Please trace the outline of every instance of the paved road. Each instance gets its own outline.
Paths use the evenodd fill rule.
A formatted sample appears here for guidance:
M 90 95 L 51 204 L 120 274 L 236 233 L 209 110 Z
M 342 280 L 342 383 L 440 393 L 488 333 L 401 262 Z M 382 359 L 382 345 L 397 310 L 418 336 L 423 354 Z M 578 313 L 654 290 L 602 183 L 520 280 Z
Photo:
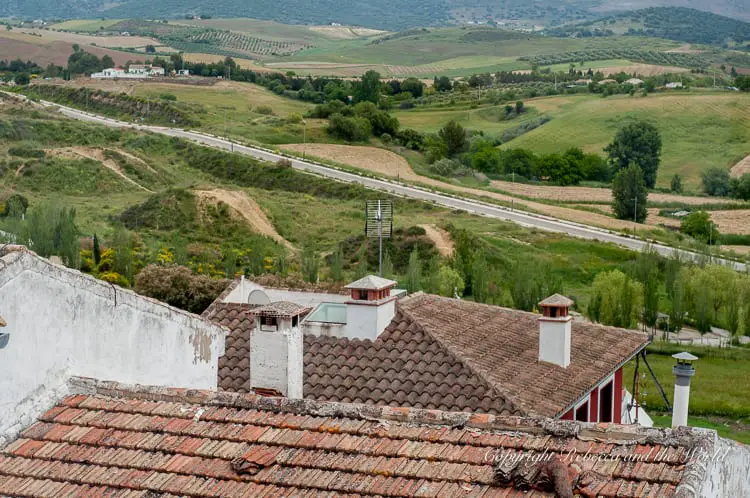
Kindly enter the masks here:
M 201 133 L 173 128 L 132 124 L 43 101 L 42 105 L 58 108 L 61 113 L 72 118 L 119 128 L 134 128 L 186 139 L 214 148 L 227 150 L 269 161 L 277 161 L 281 159 L 290 159 L 295 169 L 307 171 L 339 181 L 361 184 L 369 188 L 385 191 L 399 196 L 427 201 L 453 209 L 458 209 L 480 215 L 514 222 L 521 225 L 564 234 L 584 239 L 608 242 L 637 251 L 641 251 L 648 242 L 642 239 L 624 236 L 614 232 L 545 216 L 526 213 L 483 202 L 437 192 L 396 182 L 366 177 L 320 164 L 284 156 L 263 149 L 234 144 L 227 140 Z M 671 256 L 677 249 L 685 258 L 694 259 L 700 257 L 692 252 L 652 243 L 652 247 L 663 256 Z M 746 271 L 746 266 L 741 263 L 715 258 L 716 262 L 729 264 L 739 271 Z

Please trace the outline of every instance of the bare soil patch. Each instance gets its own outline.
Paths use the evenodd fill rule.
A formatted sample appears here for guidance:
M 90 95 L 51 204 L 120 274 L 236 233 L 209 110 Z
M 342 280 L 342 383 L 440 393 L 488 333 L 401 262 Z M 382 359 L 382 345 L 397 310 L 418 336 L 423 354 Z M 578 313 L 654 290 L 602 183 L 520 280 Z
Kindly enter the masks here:
M 106 168 L 110 170 L 118 176 L 135 186 L 149 193 L 153 193 L 153 191 L 141 185 L 126 175 L 121 169 L 117 163 L 112 160 L 105 157 L 104 152 L 106 149 L 83 147 L 70 147 L 54 149 L 49 149 L 45 151 L 49 156 L 73 159 L 87 158 L 101 163 Z M 124 155 L 131 156 L 118 149 L 108 149 Z M 141 159 L 136 158 L 138 161 L 143 162 Z
M 293 144 L 283 145 L 282 148 L 299 154 L 304 153 L 308 156 L 312 156 L 364 169 L 395 178 L 399 177 L 406 180 L 423 180 L 423 178 L 416 174 L 404 158 L 393 152 L 375 147 L 326 144 Z
M 725 251 L 730 251 L 734 252 L 739 255 L 746 255 L 750 254 L 750 246 L 728 245 L 721 245 L 721 249 Z
M 453 254 L 454 248 L 454 244 L 448 232 L 437 226 L 432 224 L 418 225 L 424 229 L 428 238 L 433 241 L 440 254 L 445 257 L 449 257 Z
M 72 43 L 60 40 L 53 40 L 13 31 L 0 30 L 0 44 L 2 48 L 0 56 L 8 60 L 19 58 L 23 60 L 31 60 L 44 67 L 50 63 L 66 67 L 68 58 L 73 52 Z M 85 50 L 99 57 L 109 54 L 117 65 L 123 65 L 129 60 L 138 59 L 136 55 L 100 47 L 86 46 Z
M 733 177 L 740 177 L 745 174 L 750 173 L 750 155 L 749 155 L 733 166 L 730 171 L 730 175 Z
M 40 35 L 42 40 L 61 41 L 78 44 L 84 47 L 88 51 L 88 46 L 91 45 L 108 48 L 129 48 L 144 47 L 147 45 L 162 46 L 162 43 L 155 39 L 147 37 L 133 36 L 103 36 L 87 35 L 61 31 L 47 30 L 43 30 L 31 28 L 22 28 L 17 31 L 39 37 Z
M 695 54 L 699 54 L 705 52 L 701 50 L 692 49 L 692 44 L 686 43 L 677 48 L 665 51 L 665 53 L 676 53 Z
M 607 188 L 585 187 L 566 187 L 543 185 L 533 185 L 500 181 L 492 181 L 491 185 L 495 188 L 514 194 L 536 199 L 545 199 L 555 201 L 579 201 L 583 203 L 590 202 L 612 202 L 612 191 Z M 650 193 L 648 197 L 651 202 L 672 202 L 693 205 L 721 202 L 739 203 L 735 200 L 659 193 Z M 750 170 L 750 160 L 747 166 Z
M 244 192 L 238 191 L 232 191 L 221 189 L 215 189 L 211 190 L 203 190 L 195 191 L 201 201 L 214 203 L 223 202 L 229 206 L 237 217 L 245 220 L 255 231 L 271 238 L 291 250 L 294 250 L 294 246 L 280 235 L 276 230 L 264 212 L 257 203 Z

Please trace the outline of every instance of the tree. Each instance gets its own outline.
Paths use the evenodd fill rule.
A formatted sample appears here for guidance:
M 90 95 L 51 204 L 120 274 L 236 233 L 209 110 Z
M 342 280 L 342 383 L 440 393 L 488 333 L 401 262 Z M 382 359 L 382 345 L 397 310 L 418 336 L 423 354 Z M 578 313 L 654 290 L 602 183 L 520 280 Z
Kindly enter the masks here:
M 536 166 L 538 161 L 537 157 L 532 152 L 525 149 L 511 149 L 501 151 L 501 162 L 503 170 L 506 174 L 514 173 L 526 178 L 531 178 L 536 170 Z
M 386 249 L 384 252 L 382 263 L 382 277 L 390 279 L 394 276 L 394 266 L 390 254 L 390 252 Z
M 147 53 L 156 53 L 156 49 L 154 45 L 150 44 L 148 44 L 147 46 L 146 44 L 145 51 Z
M 610 163 L 615 170 L 627 169 L 633 162 L 640 167 L 643 173 L 645 184 L 648 188 L 654 188 L 656 181 L 662 145 L 660 134 L 656 127 L 646 122 L 640 121 L 623 126 L 617 133 L 612 143 L 605 148 L 605 152 L 608 154 Z
M 705 211 L 696 211 L 685 217 L 681 222 L 680 231 L 689 236 L 704 243 L 716 244 L 720 236 L 719 232 L 715 224 L 711 221 L 709 213 Z
M 675 174 L 672 178 L 670 184 L 670 188 L 671 192 L 676 193 L 681 193 L 682 191 L 682 179 L 680 175 L 679 174 Z
M 635 164 L 633 164 L 627 168 L 619 171 L 614 177 L 612 190 L 613 194 L 613 208 L 615 216 L 619 219 L 624 219 L 629 220 L 634 219 L 639 223 L 643 223 L 647 216 L 647 211 L 646 207 L 648 194 L 641 168 Z
M 730 185 L 731 193 L 732 197 L 746 201 L 750 200 L 750 174 L 744 174 L 739 178 L 732 178 L 730 181 Z
M 380 100 L 381 93 L 380 74 L 373 70 L 369 70 L 362 76 L 361 80 L 357 86 L 356 99 L 357 102 L 368 101 L 377 104 Z
M 127 286 L 134 282 L 133 278 L 135 274 L 134 261 L 134 243 L 133 234 L 123 227 L 119 227 L 115 232 L 111 241 L 111 247 L 114 252 L 114 261 L 112 266 L 112 270 L 123 277 L 126 281 Z
M 489 143 L 485 142 L 481 146 L 480 148 L 471 154 L 471 167 L 476 170 L 486 173 L 498 173 L 500 169 L 501 156 L 500 151 Z
M 475 256 L 471 268 L 472 296 L 476 302 L 484 303 L 488 302 L 489 294 L 489 268 L 483 251 L 479 251 Z
M 660 256 L 650 245 L 646 245 L 636 260 L 634 272 L 635 277 L 641 284 L 642 288 L 643 316 L 643 320 L 646 325 L 653 328 L 657 323 L 659 308 L 658 310 L 660 296 L 659 289 L 661 284 L 662 278 L 660 266 Z
M 462 296 L 465 285 L 465 283 L 458 272 L 450 266 L 445 265 L 440 267 L 438 273 L 438 294 L 447 297 Z
M 331 279 L 335 282 L 343 282 L 343 262 L 344 258 L 342 245 L 338 244 L 336 250 L 332 256 L 331 264 L 330 269 L 330 273 Z
M 524 102 L 520 101 L 517 101 L 515 105 L 515 110 L 516 114 L 520 114 L 519 115 L 525 111 Z
M 725 169 L 717 167 L 703 171 L 701 174 L 703 190 L 707 195 L 714 196 L 729 196 L 731 189 L 731 185 L 729 172 Z
M 106 54 L 102 57 L 101 61 L 101 65 L 103 69 L 115 67 L 115 63 L 111 56 L 110 55 Z
M 38 254 L 44 257 L 59 255 L 65 265 L 77 269 L 80 261 L 80 251 L 79 232 L 75 222 L 76 212 L 74 208 L 59 207 L 52 204 L 43 203 L 30 210 L 22 227 L 20 238 Z
M 406 274 L 406 287 L 408 292 L 412 293 L 422 289 L 421 281 L 422 273 L 422 267 L 417 248 L 415 246 L 414 250 L 411 252 L 408 263 Z
M 401 92 L 409 92 L 413 97 L 418 98 L 422 96 L 424 91 L 425 85 L 419 80 L 415 78 L 408 78 L 400 83 L 400 88 Z
M 599 273 L 594 280 L 592 287 L 593 292 L 587 310 L 587 314 L 592 321 L 608 325 L 625 328 L 633 328 L 637 326 L 638 318 L 641 308 L 641 298 L 642 292 L 639 283 L 635 282 L 619 270 Z
M 468 146 L 468 142 L 466 130 L 458 123 L 454 120 L 451 120 L 439 130 L 438 135 L 441 140 L 445 145 L 447 149 L 447 155 L 451 157 L 466 150 Z
M 558 154 L 549 154 L 541 159 L 538 166 L 539 176 L 548 178 L 550 181 L 560 185 L 571 185 L 578 184 L 581 179 L 581 173 L 579 169 L 564 157 Z
M 182 266 L 170 266 L 166 267 L 152 264 L 147 266 L 139 272 L 135 279 L 134 290 L 140 294 L 154 298 L 171 305 L 193 313 L 202 313 L 219 295 L 228 285 L 228 280 L 220 279 L 215 279 L 205 275 L 195 275 L 190 268 Z
M 345 117 L 340 114 L 333 114 L 330 118 L 327 130 L 329 134 L 335 137 L 354 142 L 367 140 L 372 134 L 372 127 L 369 121 L 362 117 Z
M 735 78 L 735 86 L 741 91 L 746 92 L 750 92 L 750 75 L 740 75 Z
M 93 255 L 94 263 L 98 266 L 101 260 L 101 253 L 100 242 L 98 236 L 94 233 L 93 240 Z
M 440 77 L 435 77 L 434 80 L 433 85 L 436 91 L 440 92 L 444 92 L 452 90 L 452 83 L 450 79 L 446 76 L 442 76 Z
M 30 77 L 29 74 L 25 73 L 19 73 L 15 75 L 14 80 L 15 84 L 21 86 L 28 85 L 30 81 Z
M 318 282 L 318 275 L 320 263 L 318 252 L 312 244 L 308 243 L 304 248 L 301 258 L 302 273 L 305 281 L 314 284 Z

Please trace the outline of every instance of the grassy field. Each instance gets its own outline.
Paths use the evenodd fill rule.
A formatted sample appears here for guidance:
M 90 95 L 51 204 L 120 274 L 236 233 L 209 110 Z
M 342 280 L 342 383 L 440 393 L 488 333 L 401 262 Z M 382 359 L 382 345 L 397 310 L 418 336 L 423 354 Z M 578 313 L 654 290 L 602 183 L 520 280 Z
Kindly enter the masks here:
M 76 20 L 70 20 L 48 26 L 51 30 L 61 30 L 81 32 L 94 32 L 102 30 L 106 30 L 122 21 L 122 19 L 106 19 L 108 20 L 96 19 L 89 20 L 81 19 Z
M 750 374 L 750 350 L 742 348 L 732 351 L 693 347 L 690 351 L 700 358 L 695 364 L 696 373 L 691 382 L 690 404 L 689 409 L 691 425 L 716 429 L 719 433 L 750 444 L 750 384 L 744 381 Z M 668 414 L 658 415 L 666 409 L 651 376 L 647 372 L 645 366 L 641 363 L 639 370 L 641 378 L 639 382 L 640 400 L 647 412 L 654 412 L 657 425 L 669 426 L 672 420 Z M 647 359 L 671 403 L 674 391 L 674 376 L 671 369 L 675 362 L 671 356 L 673 347 L 663 355 L 658 348 L 651 348 Z M 634 362 L 630 362 L 624 369 L 624 382 L 627 389 L 632 392 Z
M 401 111 L 397 114 L 403 126 L 433 133 L 453 118 L 468 128 L 495 134 L 534 118 L 534 113 L 549 115 L 551 121 L 502 146 L 508 148 L 526 148 L 539 153 L 562 152 L 571 147 L 581 147 L 588 152 L 601 153 L 622 124 L 635 119 L 643 119 L 656 125 L 662 134 L 663 146 L 662 161 L 657 182 L 657 186 L 668 187 L 671 177 L 676 173 L 682 174 L 684 185 L 691 190 L 698 191 L 701 171 L 717 166 L 728 169 L 750 153 L 750 128 L 746 125 L 750 117 L 750 95 L 730 93 L 688 92 L 652 94 L 645 98 L 625 96 L 617 96 L 604 99 L 593 95 L 571 96 L 559 96 L 529 100 L 525 104 L 533 111 L 519 120 L 497 121 L 491 107 L 472 109 L 435 108 L 431 109 Z

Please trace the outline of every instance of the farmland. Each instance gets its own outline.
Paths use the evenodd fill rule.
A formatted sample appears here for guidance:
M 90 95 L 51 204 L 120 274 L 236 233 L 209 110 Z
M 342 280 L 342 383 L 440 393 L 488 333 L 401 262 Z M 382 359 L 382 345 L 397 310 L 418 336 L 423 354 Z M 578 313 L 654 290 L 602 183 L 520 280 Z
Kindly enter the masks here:
M 61 40 L 54 40 L 47 37 L 41 37 L 15 31 L 0 30 L 0 45 L 2 45 L 2 58 L 10 60 L 17 58 L 25 60 L 32 60 L 42 66 L 52 63 L 63 66 L 67 64 L 68 57 L 73 53 L 73 42 Z M 100 47 L 86 46 L 85 50 L 100 57 L 107 55 L 111 56 L 116 64 L 124 64 L 129 60 L 138 59 L 137 55 L 130 53 Z
M 545 114 L 552 118 L 549 122 L 502 146 L 509 148 L 526 148 L 539 153 L 562 152 L 571 147 L 581 147 L 587 152 L 602 153 L 603 149 L 611 140 L 620 125 L 634 119 L 644 119 L 654 124 L 661 131 L 664 144 L 657 186 L 668 186 L 671 178 L 675 173 L 681 174 L 688 189 L 698 191 L 701 171 L 716 166 L 728 169 L 749 154 L 750 128 L 746 125 L 750 116 L 750 96 L 741 94 L 693 92 L 653 94 L 645 98 L 625 96 L 605 98 L 590 96 L 559 96 L 534 99 L 525 102 L 532 111 L 526 120 L 532 119 L 534 113 Z M 403 126 L 429 132 L 435 132 L 452 118 L 465 126 L 492 134 L 496 134 L 518 124 L 518 120 L 506 121 L 492 120 L 491 106 L 477 109 L 451 108 L 398 111 L 397 115 Z

